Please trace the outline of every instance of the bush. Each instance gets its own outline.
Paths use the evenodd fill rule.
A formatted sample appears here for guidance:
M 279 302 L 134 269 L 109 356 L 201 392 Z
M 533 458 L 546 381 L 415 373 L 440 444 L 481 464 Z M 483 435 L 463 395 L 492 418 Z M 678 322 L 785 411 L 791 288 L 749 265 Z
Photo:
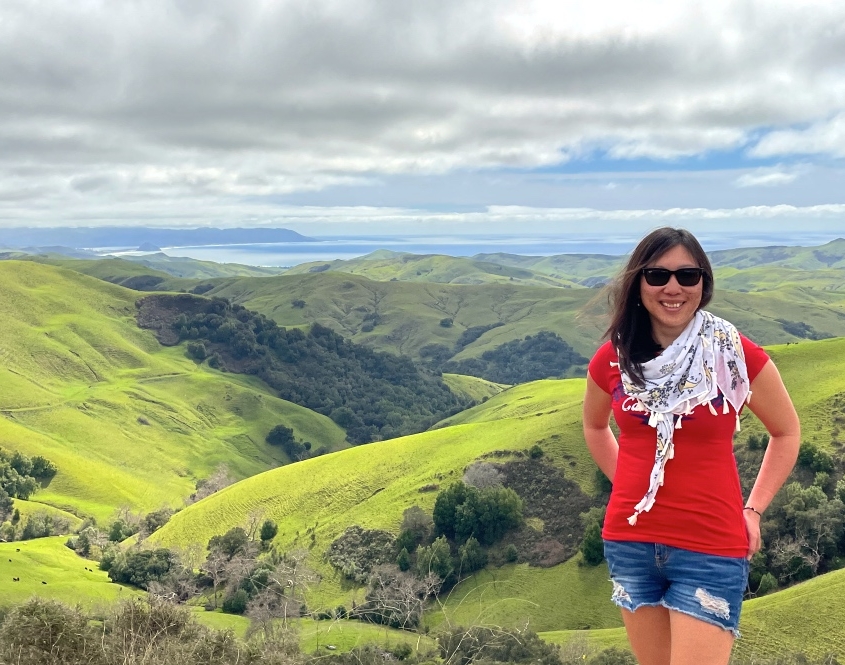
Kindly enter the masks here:
M 488 560 L 488 556 L 486 552 L 475 538 L 471 537 L 458 549 L 458 564 L 460 574 L 468 574 L 486 567 Z
M 274 521 L 267 519 L 262 525 L 260 531 L 260 540 L 264 543 L 268 543 L 274 539 L 278 532 L 278 527 Z
M 247 607 L 249 600 L 249 594 L 243 589 L 237 589 L 236 591 L 225 598 L 222 604 L 222 610 L 224 613 L 235 614 L 243 614 Z
M 536 633 L 526 630 L 521 631 L 517 630 L 474 626 L 468 629 L 457 627 L 439 635 L 437 639 L 441 658 L 446 662 L 458 665 L 467 665 L 474 662 L 499 663 L 522 663 L 536 665 L 560 665 L 559 648 L 541 640 Z
M 12 609 L 0 625 L 0 662 L 21 663 L 28 665 L 51 665 L 55 663 L 78 663 L 97 662 L 99 644 L 86 616 L 78 609 L 73 609 L 53 600 L 43 599 L 35 596 L 28 601 Z
M 512 543 L 507 545 L 504 552 L 505 560 L 509 563 L 515 563 L 518 559 L 518 550 L 516 546 Z
M 767 572 L 762 576 L 756 592 L 757 597 L 765 595 L 773 591 L 777 590 L 778 586 L 777 580 L 772 574 Z
M 448 579 L 454 570 L 454 563 L 451 556 L 450 547 L 445 537 L 441 537 L 436 539 L 430 546 L 420 546 L 417 551 L 416 556 L 417 563 L 416 572 L 419 577 L 423 578 L 430 573 L 433 573 L 444 580 Z
M 630 651 L 615 647 L 611 647 L 600 652 L 589 660 L 589 665 L 637 665 L 637 661 Z
M 583 537 L 580 548 L 584 561 L 587 565 L 594 566 L 599 565 L 604 559 L 604 555 L 603 540 L 601 534 L 605 513 L 605 508 L 593 508 L 581 515 L 582 522 L 585 528 Z
M 205 344 L 200 341 L 194 341 L 187 344 L 187 352 L 188 356 L 197 361 L 203 361 L 209 356 Z

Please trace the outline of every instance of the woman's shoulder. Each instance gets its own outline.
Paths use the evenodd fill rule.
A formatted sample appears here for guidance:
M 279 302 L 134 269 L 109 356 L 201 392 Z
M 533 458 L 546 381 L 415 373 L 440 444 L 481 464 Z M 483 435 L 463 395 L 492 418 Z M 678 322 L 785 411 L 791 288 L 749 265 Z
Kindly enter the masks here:
M 604 361 L 604 360 L 616 362 L 618 361 L 618 356 L 615 348 L 609 339 L 599 347 L 594 354 L 591 363 L 595 361 Z

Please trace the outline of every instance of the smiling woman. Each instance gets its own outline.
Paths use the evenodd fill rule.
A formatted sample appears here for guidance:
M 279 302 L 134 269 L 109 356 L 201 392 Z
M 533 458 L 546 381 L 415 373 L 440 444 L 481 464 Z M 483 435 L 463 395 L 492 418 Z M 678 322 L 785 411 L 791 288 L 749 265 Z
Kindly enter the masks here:
M 713 296 L 713 274 L 709 260 L 694 235 L 682 229 L 660 228 L 645 237 L 635 249 L 613 288 L 609 341 L 599 349 L 590 363 L 584 407 L 584 435 L 593 459 L 613 483 L 602 534 L 613 587 L 612 599 L 621 609 L 628 637 L 641 665 L 696 662 L 702 665 L 725 665 L 730 657 L 748 574 L 748 560 L 760 547 L 760 518 L 795 464 L 801 427 L 777 370 L 763 349 L 741 335 L 732 324 L 703 310 Z M 744 504 L 731 440 L 746 402 L 771 436 L 755 485 Z M 618 442 L 608 424 L 611 413 L 620 429 Z

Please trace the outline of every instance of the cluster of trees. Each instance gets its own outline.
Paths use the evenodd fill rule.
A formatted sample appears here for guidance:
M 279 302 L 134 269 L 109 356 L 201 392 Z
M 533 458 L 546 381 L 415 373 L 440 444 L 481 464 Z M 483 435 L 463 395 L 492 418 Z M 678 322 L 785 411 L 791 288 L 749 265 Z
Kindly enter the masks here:
M 295 461 L 318 456 L 325 454 L 330 450 L 324 445 L 312 450 L 313 446 L 311 442 L 307 441 L 300 441 L 296 440 L 293 429 L 281 424 L 280 424 L 271 429 L 265 439 L 270 445 L 278 446 L 282 448 L 291 460 Z
M 573 366 L 587 365 L 588 359 L 578 353 L 556 333 L 542 330 L 535 335 L 530 335 L 521 340 L 512 340 L 493 349 L 483 352 L 480 357 L 448 362 L 442 366 L 442 371 L 476 376 L 498 383 L 514 384 L 547 378 L 560 378 L 565 376 Z
M 30 458 L 17 451 L 10 452 L 0 447 L 0 522 L 4 521 L 12 512 L 13 508 L 12 497 L 26 500 L 41 487 L 41 483 L 50 480 L 57 472 L 57 468 L 52 462 L 41 456 Z
M 69 531 L 69 523 L 44 511 L 38 511 L 28 516 L 22 524 L 21 512 L 14 507 L 14 498 L 26 500 L 41 487 L 43 482 L 49 481 L 57 472 L 56 466 L 49 460 L 41 456 L 29 457 L 17 451 L 10 451 L 0 448 L 0 541 L 22 540 L 64 533 Z
M 831 454 L 810 442 L 803 442 L 800 448 L 796 467 L 788 484 L 780 491 L 764 514 L 761 525 L 764 548 L 751 560 L 749 588 L 758 596 L 841 567 L 845 557 L 845 464 L 840 456 Z M 768 442 L 766 435 L 751 434 L 744 445 L 735 450 L 743 488 L 747 492 L 752 485 Z
M 400 535 L 395 538 L 388 532 L 351 527 L 331 545 L 327 555 L 329 562 L 349 578 L 367 585 L 366 602 L 353 608 L 349 616 L 403 628 L 416 627 L 421 620 L 426 599 L 450 588 L 464 576 L 486 566 L 488 562 L 488 547 L 498 541 L 507 530 L 519 526 L 522 521 L 523 502 L 513 491 L 494 484 L 480 489 L 460 481 L 438 493 L 432 517 L 416 505 L 404 511 Z M 505 559 L 516 560 L 516 550 L 511 545 L 512 553 Z
M 498 326 L 474 326 L 466 330 L 453 348 L 443 344 L 431 344 L 420 348 L 420 355 L 428 365 L 440 371 L 475 376 L 499 383 L 515 384 L 546 378 L 558 378 L 566 376 L 572 369 L 586 364 L 588 359 L 580 355 L 555 332 L 542 331 L 519 340 L 512 340 L 484 353 L 479 357 L 460 360 L 451 360 L 463 348 L 489 330 Z
M 422 431 L 435 422 L 466 407 L 465 401 L 451 392 L 440 377 L 417 366 L 410 359 L 372 350 L 347 340 L 326 327 L 314 323 L 308 331 L 281 328 L 268 318 L 219 297 L 202 303 L 190 302 L 195 311 L 180 314 L 171 326 L 181 340 L 188 340 L 188 354 L 199 360 L 208 359 L 210 365 L 231 371 L 254 374 L 278 391 L 279 396 L 328 416 L 345 429 L 350 443 L 362 443 Z M 174 304 L 183 302 L 173 297 Z

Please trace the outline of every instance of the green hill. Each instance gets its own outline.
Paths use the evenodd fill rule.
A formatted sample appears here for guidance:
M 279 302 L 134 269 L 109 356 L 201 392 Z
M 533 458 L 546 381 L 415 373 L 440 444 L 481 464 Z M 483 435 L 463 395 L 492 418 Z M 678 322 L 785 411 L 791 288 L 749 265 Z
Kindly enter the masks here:
M 180 512 L 150 540 L 168 545 L 205 544 L 214 535 L 241 524 L 248 513 L 259 511 L 280 525 L 275 544 L 283 551 L 303 547 L 312 551 L 312 563 L 324 577 L 310 604 L 315 607 L 350 606 L 353 599 L 361 600 L 359 590 L 350 590 L 331 567 L 322 560 L 321 554 L 350 524 L 397 531 L 404 509 L 415 504 L 430 512 L 438 489 L 461 477 L 464 468 L 480 456 L 497 451 L 523 451 L 538 443 L 564 475 L 580 484 L 588 493 L 593 491 L 594 468 L 580 439 L 580 406 L 584 380 L 537 382 L 520 387 L 515 399 L 536 400 L 541 410 L 528 408 L 514 417 L 469 423 L 351 449 L 277 469 L 239 483 Z M 493 408 L 510 390 L 486 402 Z M 515 457 L 505 452 L 497 461 Z
M 120 598 L 141 594 L 137 590 L 112 583 L 105 572 L 98 570 L 96 562 L 83 559 L 64 545 L 66 537 L 53 537 L 27 541 L 0 543 L 0 608 L 23 602 L 36 595 L 52 598 L 74 606 L 80 604 L 90 607 L 110 603 Z
M 456 343 L 469 328 L 490 328 L 455 354 L 454 360 L 475 357 L 502 344 L 547 330 L 558 334 L 580 354 L 589 357 L 598 346 L 604 323 L 602 318 L 586 311 L 599 292 L 593 289 L 557 289 L 506 284 L 468 285 L 375 282 L 356 275 L 328 272 L 316 274 L 223 280 L 206 295 L 224 297 L 261 313 L 283 326 L 306 326 L 316 321 L 355 341 L 395 353 L 419 357 L 422 348 L 436 344 L 454 352 Z M 747 335 L 761 344 L 780 344 L 808 338 L 845 335 L 845 293 L 822 291 L 790 286 L 760 293 L 719 290 L 709 310 L 734 322 Z
M 455 257 L 444 255 L 424 255 L 381 250 L 355 259 L 305 263 L 289 269 L 286 274 L 305 274 L 332 271 L 359 275 L 375 281 L 403 281 L 460 284 L 510 283 L 538 286 L 572 287 L 578 285 L 570 279 L 537 273 L 531 270 L 473 258 Z
M 709 257 L 714 268 L 725 266 L 741 269 L 765 266 L 810 270 L 838 268 L 845 268 L 845 239 L 839 238 L 821 246 L 803 247 L 774 246 L 723 250 L 710 253 Z
M 223 462 L 236 478 L 243 478 L 287 462 L 285 454 L 265 443 L 264 436 L 278 423 L 292 427 L 298 437 L 334 449 L 344 447 L 344 432 L 327 418 L 277 398 L 253 378 L 221 374 L 186 359 L 183 348 L 162 348 L 150 332 L 140 330 L 135 323 L 135 292 L 70 271 L 31 262 L 0 262 L 0 311 L 5 325 L 0 330 L 0 379 L 5 387 L 0 396 L 0 439 L 4 447 L 49 458 L 60 471 L 33 499 L 81 515 L 94 515 L 103 520 L 121 505 L 148 512 L 165 504 L 176 506 L 193 491 L 196 480 L 208 476 Z

